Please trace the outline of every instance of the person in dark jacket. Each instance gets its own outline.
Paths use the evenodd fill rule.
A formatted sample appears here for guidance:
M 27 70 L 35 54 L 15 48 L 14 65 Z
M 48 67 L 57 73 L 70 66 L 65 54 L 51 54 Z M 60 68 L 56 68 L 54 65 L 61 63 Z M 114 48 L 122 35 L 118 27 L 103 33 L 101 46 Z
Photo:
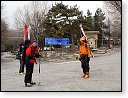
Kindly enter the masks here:
M 20 47 L 18 53 L 20 56 L 20 65 L 19 74 L 24 74 L 25 61 L 26 55 L 26 50 L 31 42 L 30 40 L 25 40 L 25 42 L 22 42 L 20 45 Z
M 24 83 L 25 81 L 25 87 L 33 87 L 31 86 L 36 84 L 36 83 L 32 81 L 32 75 L 34 66 L 34 62 L 35 64 L 36 62 L 35 58 L 39 58 L 41 56 L 38 51 L 37 46 L 37 42 L 35 41 L 33 41 L 26 50 L 26 71 L 25 78 Z
M 24 43 L 23 42 L 19 45 L 20 47 L 18 53 L 18 54 L 20 57 L 20 65 L 19 74 L 24 74 L 24 67 L 23 54 L 24 47 Z

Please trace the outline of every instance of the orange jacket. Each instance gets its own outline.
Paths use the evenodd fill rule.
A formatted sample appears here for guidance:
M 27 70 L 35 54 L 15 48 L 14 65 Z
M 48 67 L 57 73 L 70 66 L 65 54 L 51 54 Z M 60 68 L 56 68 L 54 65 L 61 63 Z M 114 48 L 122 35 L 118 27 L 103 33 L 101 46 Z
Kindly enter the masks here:
M 32 54 L 33 50 L 35 53 L 33 54 L 37 54 L 38 53 L 38 49 L 33 47 L 28 47 L 26 50 L 26 54 L 27 56 Z M 36 62 L 35 58 L 37 57 L 32 57 L 34 58 L 30 59 L 30 63 L 32 63 Z
M 87 55 L 88 55 L 89 58 L 90 56 L 90 49 L 88 45 L 87 46 L 86 48 L 85 44 L 81 45 L 79 47 L 79 53 L 80 57 L 82 54 Z

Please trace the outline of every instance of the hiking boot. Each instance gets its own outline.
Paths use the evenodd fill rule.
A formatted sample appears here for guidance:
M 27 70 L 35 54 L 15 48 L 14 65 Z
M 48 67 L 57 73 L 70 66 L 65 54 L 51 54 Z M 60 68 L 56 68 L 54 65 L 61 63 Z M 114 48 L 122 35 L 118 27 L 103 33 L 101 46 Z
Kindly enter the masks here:
M 23 74 L 26 74 L 26 72 L 23 72 Z
M 25 83 L 25 87 L 32 87 L 32 84 L 28 83 Z
M 18 74 L 22 75 L 25 74 L 21 72 Z
M 85 74 L 84 74 L 80 77 L 84 78 L 85 76 Z
M 86 73 L 84 77 L 85 79 L 90 77 L 89 74 L 90 73 Z
M 29 83 L 32 85 L 33 85 L 37 84 L 34 82 Z

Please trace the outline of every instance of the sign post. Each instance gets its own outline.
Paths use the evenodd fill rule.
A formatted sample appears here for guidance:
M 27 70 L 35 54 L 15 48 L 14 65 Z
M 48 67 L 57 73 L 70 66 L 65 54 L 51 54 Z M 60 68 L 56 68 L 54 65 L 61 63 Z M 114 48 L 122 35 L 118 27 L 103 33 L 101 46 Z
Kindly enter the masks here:
M 69 38 L 45 38 L 45 45 L 50 45 L 50 49 L 51 47 L 51 45 L 61 45 L 62 46 L 61 50 L 62 52 L 62 56 L 63 54 L 63 46 L 65 45 L 69 45 Z

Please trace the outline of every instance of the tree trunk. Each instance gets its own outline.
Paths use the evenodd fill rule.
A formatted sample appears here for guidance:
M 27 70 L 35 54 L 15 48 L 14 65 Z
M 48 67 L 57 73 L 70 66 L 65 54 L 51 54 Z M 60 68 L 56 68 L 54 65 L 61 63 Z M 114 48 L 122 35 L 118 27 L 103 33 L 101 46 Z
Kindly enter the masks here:
M 108 47 L 110 50 L 110 22 L 108 18 L 108 26 L 109 30 L 108 41 Z

